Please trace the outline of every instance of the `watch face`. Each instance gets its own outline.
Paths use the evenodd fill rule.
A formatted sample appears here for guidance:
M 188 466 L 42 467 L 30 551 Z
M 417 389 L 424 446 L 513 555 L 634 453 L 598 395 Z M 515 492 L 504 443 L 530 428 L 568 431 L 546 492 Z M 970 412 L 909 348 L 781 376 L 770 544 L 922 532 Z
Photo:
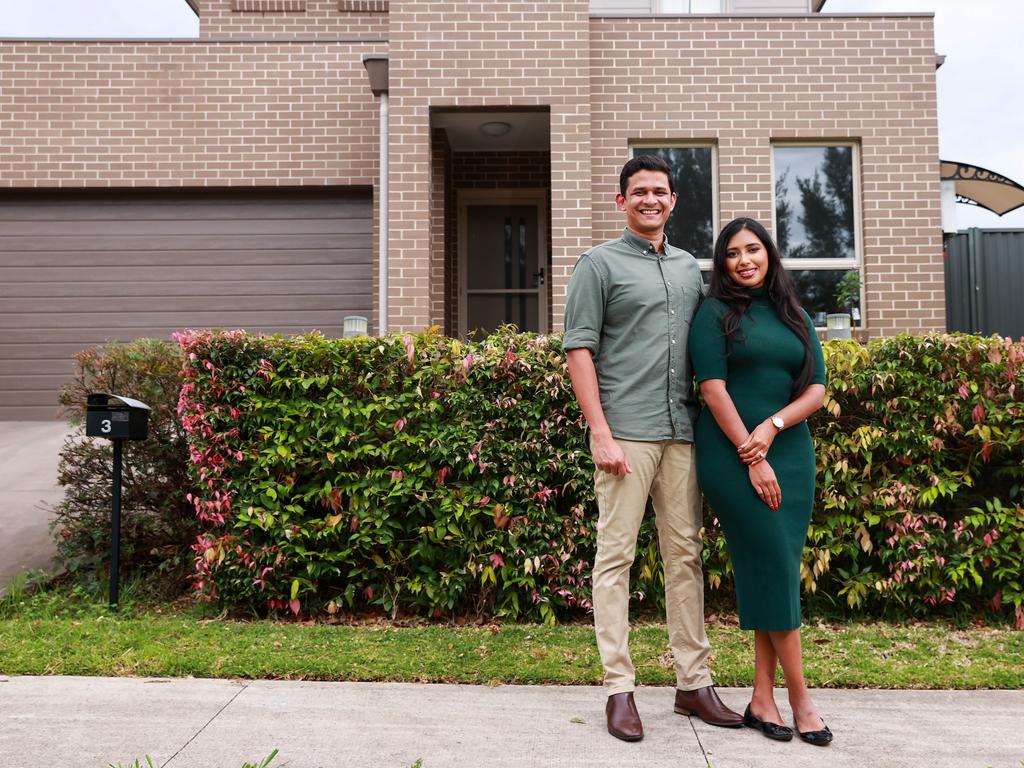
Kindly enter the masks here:
M 777 416 L 772 416 L 771 420 L 773 424 L 776 428 L 781 430 L 784 426 L 784 422 L 781 418 Z

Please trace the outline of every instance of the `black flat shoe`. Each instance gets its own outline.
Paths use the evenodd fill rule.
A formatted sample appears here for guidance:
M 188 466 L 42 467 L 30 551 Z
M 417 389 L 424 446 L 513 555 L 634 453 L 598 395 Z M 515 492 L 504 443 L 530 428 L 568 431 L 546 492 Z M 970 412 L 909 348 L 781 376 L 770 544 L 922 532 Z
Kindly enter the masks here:
M 748 727 L 760 730 L 766 737 L 778 741 L 790 741 L 793 737 L 794 731 L 788 727 L 770 722 L 764 721 L 752 714 L 749 703 L 743 715 L 743 723 Z
M 833 735 L 829 728 L 823 722 L 824 728 L 821 730 L 802 732 L 797 730 L 800 738 L 807 743 L 822 747 L 827 746 L 833 741 Z M 795 719 L 794 726 L 796 726 Z

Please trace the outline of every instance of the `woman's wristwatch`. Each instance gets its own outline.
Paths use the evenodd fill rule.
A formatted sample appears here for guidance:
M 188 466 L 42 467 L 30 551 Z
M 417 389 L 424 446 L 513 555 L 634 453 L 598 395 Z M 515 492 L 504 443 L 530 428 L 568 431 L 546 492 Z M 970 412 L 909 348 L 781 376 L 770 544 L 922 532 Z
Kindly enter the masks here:
M 770 419 L 771 423 L 775 426 L 778 431 L 782 431 L 785 427 L 785 423 L 783 419 L 778 415 L 773 415 Z

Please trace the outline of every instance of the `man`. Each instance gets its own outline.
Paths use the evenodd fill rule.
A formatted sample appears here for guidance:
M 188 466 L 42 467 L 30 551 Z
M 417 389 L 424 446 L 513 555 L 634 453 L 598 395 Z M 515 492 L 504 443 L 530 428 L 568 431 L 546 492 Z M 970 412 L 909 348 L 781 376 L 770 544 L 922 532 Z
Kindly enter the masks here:
M 580 257 L 568 286 L 564 343 L 573 388 L 589 426 L 599 513 L 596 555 L 593 572 L 593 602 L 597 642 L 605 674 L 607 728 L 612 735 L 630 742 L 643 738 L 642 724 L 634 702 L 635 672 L 628 650 L 629 571 L 635 556 L 636 539 L 649 494 L 653 501 L 665 576 L 668 629 L 677 675 L 675 711 L 723 727 L 741 727 L 744 719 L 724 705 L 713 688 L 707 662 L 710 650 L 704 626 L 700 528 L 702 523 L 700 492 L 697 483 L 692 428 L 698 409 L 687 351 L 687 333 L 704 285 L 694 256 L 667 243 L 663 230 L 676 201 L 670 167 L 659 157 L 644 154 L 628 161 L 621 171 L 616 204 L 626 214 L 626 227 L 621 237 L 594 247 Z

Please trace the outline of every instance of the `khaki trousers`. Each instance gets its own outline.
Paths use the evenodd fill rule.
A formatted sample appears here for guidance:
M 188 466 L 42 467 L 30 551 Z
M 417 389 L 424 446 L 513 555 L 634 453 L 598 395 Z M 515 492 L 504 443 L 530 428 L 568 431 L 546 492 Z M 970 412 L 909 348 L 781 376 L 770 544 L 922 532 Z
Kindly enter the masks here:
M 615 439 L 626 455 L 633 473 L 621 477 L 597 470 L 594 478 L 599 513 L 596 556 L 593 572 L 593 603 L 597 644 L 605 672 L 604 683 L 608 695 L 635 690 L 635 669 L 628 650 L 629 571 L 635 559 L 636 541 L 649 494 L 655 508 L 659 546 L 665 570 L 665 590 L 670 649 L 674 657 L 678 689 L 691 690 L 712 684 L 708 664 L 710 649 L 704 626 L 704 594 L 701 561 L 701 502 L 696 473 L 696 452 L 692 444 L 674 440 L 642 442 Z

